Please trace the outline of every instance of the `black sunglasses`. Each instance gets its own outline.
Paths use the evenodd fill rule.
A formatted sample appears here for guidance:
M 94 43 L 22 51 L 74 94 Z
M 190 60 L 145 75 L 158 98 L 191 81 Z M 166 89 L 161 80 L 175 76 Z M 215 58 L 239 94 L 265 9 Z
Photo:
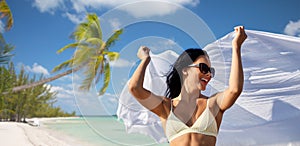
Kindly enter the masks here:
M 198 67 L 201 73 L 206 74 L 209 72 L 211 73 L 211 77 L 214 77 L 215 73 L 215 69 L 213 67 L 209 67 L 207 64 L 203 63 L 198 63 L 200 64 L 192 64 L 188 66 L 191 67 Z

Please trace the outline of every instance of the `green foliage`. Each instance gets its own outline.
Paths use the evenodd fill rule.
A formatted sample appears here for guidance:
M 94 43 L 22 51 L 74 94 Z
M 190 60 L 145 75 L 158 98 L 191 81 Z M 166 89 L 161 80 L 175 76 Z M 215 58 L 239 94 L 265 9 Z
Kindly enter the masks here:
M 11 57 L 14 55 L 9 53 L 14 49 L 14 48 L 15 47 L 10 44 L 7 44 L 2 34 L 0 32 L 0 64 L 8 64 L 11 59 Z
M 30 76 L 26 74 L 23 68 L 17 75 L 14 69 L 12 62 L 6 69 L 4 66 L 0 67 L 0 93 L 7 92 L 7 94 L 0 94 L 0 119 L 18 121 L 20 122 L 22 118 L 23 119 L 33 117 L 46 117 L 69 116 L 75 116 L 75 112 L 71 113 L 66 113 L 59 108 L 53 106 L 56 101 L 56 92 L 51 92 L 51 87 L 44 84 L 33 87 L 34 88 L 25 89 L 19 92 L 11 92 L 12 87 L 27 84 L 33 83 L 37 80 L 35 74 L 34 76 Z M 42 80 L 44 76 L 40 76 L 38 80 Z
M 116 41 L 119 40 L 119 36 L 123 33 L 123 29 L 121 29 L 116 31 L 115 31 L 113 35 L 108 39 L 106 43 L 105 50 L 107 51 L 109 48 L 110 47 L 115 44 Z
M 73 62 L 73 59 L 69 59 L 71 60 L 68 60 L 55 67 L 52 71 L 53 72 L 55 72 L 61 70 L 65 68 L 67 68 L 71 66 Z
M 104 84 L 102 88 L 100 90 L 99 95 L 103 95 L 107 89 L 110 79 L 110 68 L 109 70 L 110 67 L 108 63 L 106 65 L 105 63 L 104 76 Z

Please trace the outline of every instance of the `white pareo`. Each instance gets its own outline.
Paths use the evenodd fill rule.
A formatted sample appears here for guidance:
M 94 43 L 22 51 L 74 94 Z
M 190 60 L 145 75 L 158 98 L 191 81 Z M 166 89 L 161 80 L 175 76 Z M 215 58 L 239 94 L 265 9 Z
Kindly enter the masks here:
M 300 66 L 300 38 L 260 31 L 246 30 L 248 37 L 242 47 L 242 56 L 245 80 L 243 93 L 236 102 L 224 115 L 217 139 L 217 145 L 295 145 L 300 144 Z M 167 142 L 159 118 L 148 110 L 141 106 L 129 92 L 126 84 L 120 96 L 117 114 L 119 119 L 123 120 L 128 133 L 136 132 L 151 136 L 157 143 Z M 204 48 L 208 53 L 213 66 L 216 68 L 216 77 L 210 82 L 210 86 L 205 93 L 209 95 L 219 91 L 223 91 L 228 83 L 231 61 L 231 42 L 234 36 L 233 32 L 208 45 Z M 167 51 L 158 55 L 151 54 L 151 61 L 147 67 L 145 76 L 144 87 L 158 95 L 164 95 L 166 90 L 165 76 L 179 55 L 171 51 Z
M 123 120 L 125 125 L 127 133 L 141 133 L 147 135 L 151 137 L 158 143 L 167 142 L 167 139 L 162 128 L 160 119 L 156 115 L 145 108 L 129 93 L 128 86 L 129 80 L 123 89 L 119 99 L 119 104 L 117 112 L 118 118 Z M 152 92 L 157 95 L 165 95 L 167 87 L 165 82 L 166 80 L 166 76 L 170 69 L 172 64 L 176 61 L 178 55 L 172 51 L 166 51 L 157 55 L 151 53 L 151 61 L 148 65 L 146 69 L 144 81 L 144 87 Z

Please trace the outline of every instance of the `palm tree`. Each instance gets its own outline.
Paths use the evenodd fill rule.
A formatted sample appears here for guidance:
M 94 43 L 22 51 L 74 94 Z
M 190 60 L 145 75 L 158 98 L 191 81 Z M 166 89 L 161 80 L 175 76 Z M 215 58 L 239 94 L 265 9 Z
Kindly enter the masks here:
M 72 114 L 66 113 L 58 107 L 52 106 L 56 101 L 56 96 L 57 92 L 52 92 L 50 87 L 43 84 L 38 86 L 31 88 L 20 91 L 22 92 L 9 93 L 5 95 L 0 94 L 0 120 L 7 120 L 21 122 L 21 120 L 27 118 L 27 117 L 40 116 L 46 117 L 51 116 L 53 117 L 58 116 L 64 116 L 75 115 L 75 111 Z M 0 66 L 0 92 L 9 89 L 13 86 L 24 85 L 36 81 L 36 75 L 32 76 L 26 73 L 23 66 L 18 75 L 15 71 L 13 63 L 10 63 L 8 67 Z M 43 76 L 39 76 L 40 80 L 44 77 Z
M 85 77 L 79 89 L 89 90 L 94 80 L 96 84 L 99 82 L 102 76 L 104 76 L 103 80 L 103 84 L 99 92 L 100 95 L 104 94 L 109 84 L 110 80 L 110 67 L 109 62 L 118 59 L 120 53 L 114 52 L 110 52 L 109 49 L 119 38 L 123 31 L 122 29 L 116 31 L 110 36 L 106 42 L 102 40 L 102 32 L 99 19 L 96 14 L 88 14 L 86 18 L 86 22 L 79 24 L 76 29 L 72 34 L 72 38 L 75 39 L 75 43 L 69 44 L 62 48 L 57 51 L 57 53 L 60 53 L 67 49 L 71 48 L 75 48 L 76 50 L 72 58 L 60 64 L 53 69 L 53 72 L 61 71 L 63 69 L 67 69 L 66 71 L 57 75 L 34 83 L 13 88 L 12 91 L 15 92 L 43 84 L 77 71 L 82 70 L 84 71 Z

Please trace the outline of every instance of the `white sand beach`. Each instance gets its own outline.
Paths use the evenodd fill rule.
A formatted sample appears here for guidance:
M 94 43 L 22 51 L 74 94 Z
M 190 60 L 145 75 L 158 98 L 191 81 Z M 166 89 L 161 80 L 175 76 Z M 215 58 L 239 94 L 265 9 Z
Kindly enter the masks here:
M 0 131 L 1 145 L 10 146 L 21 146 L 19 145 L 26 146 L 67 146 L 82 145 L 86 145 L 79 141 L 71 138 L 71 137 L 52 131 L 49 130 L 42 127 L 34 126 L 29 126 L 31 125 L 25 123 L 9 122 L 0 122 Z

